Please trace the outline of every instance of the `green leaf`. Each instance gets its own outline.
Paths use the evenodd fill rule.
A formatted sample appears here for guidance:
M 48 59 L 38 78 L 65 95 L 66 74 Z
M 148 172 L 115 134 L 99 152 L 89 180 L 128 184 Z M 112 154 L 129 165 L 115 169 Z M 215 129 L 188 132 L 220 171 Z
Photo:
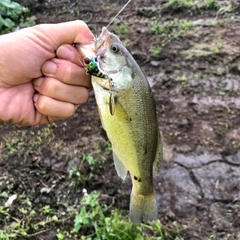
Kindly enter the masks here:
M 52 221 L 58 221 L 58 217 L 55 215 L 53 216 L 52 217 Z
M 9 27 L 7 28 L 11 28 L 15 25 L 13 21 L 12 23 L 12 20 L 8 18 L 4 19 L 3 18 L 1 19 L 0 20 L 4 26 Z
M 89 225 L 90 224 L 90 220 L 87 218 L 82 218 L 82 223 L 85 225 Z
M 2 0 L 1 4 L 0 2 L 0 7 L 1 5 L 7 8 L 11 8 L 12 9 L 16 8 L 20 8 L 20 4 L 19 4 L 16 2 L 12 2 L 4 0 Z

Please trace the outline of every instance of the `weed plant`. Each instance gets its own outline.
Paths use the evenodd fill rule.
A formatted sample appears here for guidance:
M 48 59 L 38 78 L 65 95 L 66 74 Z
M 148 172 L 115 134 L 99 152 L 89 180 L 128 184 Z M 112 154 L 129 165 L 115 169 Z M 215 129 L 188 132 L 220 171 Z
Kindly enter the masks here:
M 33 18 L 26 18 L 25 15 L 28 11 L 29 10 L 18 3 L 14 1 L 8 0 L 1 0 L 0 3 L 0 34 L 4 34 L 13 31 L 15 28 L 25 26 L 31 26 L 35 23 Z

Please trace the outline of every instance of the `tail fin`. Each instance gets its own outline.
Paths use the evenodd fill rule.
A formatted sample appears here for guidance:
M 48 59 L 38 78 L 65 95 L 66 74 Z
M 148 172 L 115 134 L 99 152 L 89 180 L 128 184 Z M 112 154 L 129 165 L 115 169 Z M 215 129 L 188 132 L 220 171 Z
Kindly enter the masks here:
M 143 196 L 145 195 L 134 194 L 134 192 L 131 193 L 130 210 L 130 219 L 133 223 L 138 224 L 143 222 L 147 222 L 157 220 L 158 215 L 157 213 L 157 209 L 156 196 L 154 191 L 151 195 Z

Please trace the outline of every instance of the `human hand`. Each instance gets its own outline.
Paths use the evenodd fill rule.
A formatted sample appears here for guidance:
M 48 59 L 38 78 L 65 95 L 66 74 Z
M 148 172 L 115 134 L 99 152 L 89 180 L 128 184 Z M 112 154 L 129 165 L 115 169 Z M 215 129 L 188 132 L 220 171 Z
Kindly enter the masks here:
M 20 30 L 20 31 L 0 36 L 0 121 L 23 125 L 33 125 L 50 123 L 54 121 L 68 118 L 75 112 L 77 104 L 81 104 L 87 101 L 88 97 L 88 90 L 91 86 L 90 80 L 90 76 L 86 75 L 85 70 L 82 65 L 82 58 L 72 44 L 76 42 L 84 44 L 89 43 L 94 37 L 86 24 L 82 21 L 74 21 L 57 24 L 44 24 Z

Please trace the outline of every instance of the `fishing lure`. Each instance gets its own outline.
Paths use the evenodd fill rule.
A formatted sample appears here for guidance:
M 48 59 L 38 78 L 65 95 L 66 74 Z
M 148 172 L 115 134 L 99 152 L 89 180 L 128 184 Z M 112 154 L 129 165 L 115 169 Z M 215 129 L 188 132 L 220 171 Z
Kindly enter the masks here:
M 83 64 L 87 74 L 88 74 L 101 78 L 107 78 L 106 74 L 105 74 L 99 70 L 98 64 L 97 63 L 94 58 L 94 57 L 91 58 L 87 57 L 83 59 Z

